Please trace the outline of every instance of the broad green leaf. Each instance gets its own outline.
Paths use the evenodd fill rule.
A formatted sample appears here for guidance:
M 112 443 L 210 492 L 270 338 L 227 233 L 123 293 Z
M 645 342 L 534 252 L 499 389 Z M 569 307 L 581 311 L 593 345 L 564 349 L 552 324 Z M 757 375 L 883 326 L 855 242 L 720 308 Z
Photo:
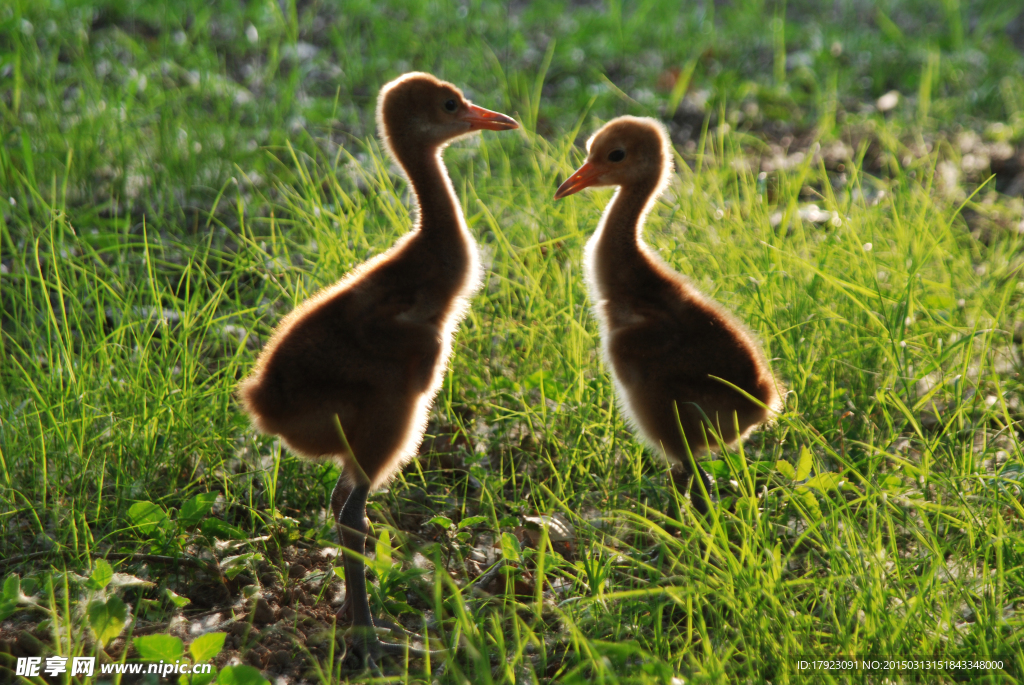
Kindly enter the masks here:
M 716 460 L 709 460 L 702 463 L 703 468 L 709 472 L 716 478 L 720 479 L 730 477 L 731 473 L 729 466 L 724 459 L 718 459 Z M 739 468 L 743 468 L 741 464 Z
M 16 574 L 11 574 L 5 579 L 3 587 L 2 594 L 0 594 L 0 600 L 5 601 L 12 601 L 17 602 L 20 597 L 21 592 L 20 583 L 20 577 Z
M 520 559 L 521 548 L 518 539 L 511 533 L 505 532 L 501 534 L 501 546 L 503 559 L 513 562 L 518 562 Z
M 143 501 L 133 504 L 128 511 L 128 515 L 140 534 L 146 536 L 151 535 L 162 524 L 168 520 L 166 512 L 158 505 L 149 501 Z
M 795 492 L 796 497 L 802 507 L 805 511 L 805 517 L 809 524 L 813 524 L 821 520 L 822 516 L 818 502 L 811 490 L 805 486 L 800 486 Z
M 101 590 L 109 585 L 114 575 L 112 568 L 106 560 L 102 559 L 97 559 L 94 564 L 94 568 L 88 583 L 91 588 L 97 590 Z
M 202 521 L 201 529 L 202 533 L 208 537 L 227 540 L 232 539 L 243 540 L 248 538 L 247 533 L 236 527 L 219 519 L 213 518 L 207 518 Z
M 183 504 L 180 511 L 177 519 L 179 524 L 187 528 L 195 527 L 211 510 L 217 498 L 218 493 L 214 492 L 202 493 L 195 496 Z
M 815 488 L 823 492 L 827 492 L 838 489 L 844 481 L 840 474 L 833 472 L 820 473 L 809 479 L 804 485 L 807 487 Z
M 443 528 L 450 528 L 453 524 L 452 520 L 444 516 L 435 516 L 426 523 L 429 524 L 435 524 L 440 526 Z
M 784 476 L 792 481 L 797 480 L 796 473 L 793 467 L 788 461 L 782 460 L 778 460 L 776 463 L 776 470 Z
M 473 516 L 463 519 L 458 525 L 458 529 L 472 526 L 487 522 L 488 518 L 485 516 Z
M 143 660 L 148 661 L 162 661 L 172 663 L 176 660 L 180 660 L 184 654 L 182 639 L 174 636 L 163 634 L 143 636 L 133 638 L 133 644 Z
M 203 634 L 194 640 L 189 646 L 189 650 L 195 663 L 200 663 L 208 661 L 217 656 L 222 650 L 227 633 L 221 632 Z
M 0 621 L 4 620 L 14 613 L 18 604 L 20 596 L 20 577 L 15 574 L 11 574 L 5 579 L 3 587 L 2 595 L 0 595 Z
M 165 588 L 165 594 L 170 601 L 177 607 L 182 608 L 191 603 L 190 599 L 177 594 L 168 588 Z
M 87 610 L 87 614 L 90 626 L 96 635 L 97 640 L 102 646 L 120 634 L 125 625 L 127 617 L 127 607 L 120 598 L 115 595 L 105 600 L 95 600 L 89 603 Z
M 742 473 L 745 465 L 745 459 L 744 455 L 738 451 L 726 451 L 722 456 L 727 463 L 727 467 L 731 472 Z
M 39 588 L 39 583 L 35 578 L 29 577 L 24 578 L 26 579 L 22 579 L 21 586 L 22 599 L 24 602 L 25 595 L 29 596 L 34 595 Z
M 151 611 L 158 612 L 161 604 L 160 599 L 150 599 L 143 597 L 137 601 L 135 608 L 137 615 L 144 616 L 150 615 Z
M 219 685 L 269 685 L 269 681 L 266 680 L 256 668 L 246 665 L 238 665 L 234 666 L 229 666 L 221 669 L 216 682 Z
M 798 460 L 795 473 L 795 480 L 800 481 L 804 480 L 809 476 L 812 466 L 812 454 L 807 446 L 802 446 Z

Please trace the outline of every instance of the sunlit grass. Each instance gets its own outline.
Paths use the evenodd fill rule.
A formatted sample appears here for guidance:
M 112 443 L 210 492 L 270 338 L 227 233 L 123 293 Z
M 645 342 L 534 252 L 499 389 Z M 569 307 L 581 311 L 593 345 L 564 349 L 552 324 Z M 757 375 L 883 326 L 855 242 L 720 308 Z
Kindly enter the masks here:
M 1020 237 L 985 247 L 973 243 L 950 205 L 903 176 L 875 203 L 855 199 L 861 178 L 818 202 L 836 218 L 818 226 L 798 219 L 796 192 L 825 178 L 811 163 L 777 178 L 777 202 L 769 204 L 756 178 L 731 171 L 729 153 L 707 142 L 699 172 L 684 167 L 649 221 L 648 237 L 666 259 L 755 328 L 788 390 L 786 409 L 774 425 L 711 464 L 726 494 L 710 523 L 674 503 L 663 465 L 640 449 L 615 411 L 579 271 L 581 249 L 608 195 L 600 192 L 559 204 L 550 201 L 551 179 L 571 171 L 577 156 L 525 133 L 515 140 L 485 139 L 448 151 L 465 212 L 489 260 L 485 284 L 459 334 L 456 358 L 434 412 L 442 422 L 459 422 L 479 451 L 466 464 L 479 489 L 411 467 L 372 506 L 384 515 L 413 486 L 448 493 L 440 512 L 457 519 L 482 513 L 490 522 L 476 531 L 508 532 L 507 517 L 559 512 L 576 526 L 574 561 L 549 549 L 530 552 L 550 582 L 564 577 L 561 591 L 540 600 L 470 601 L 473 613 L 458 611 L 457 589 L 442 572 L 435 580 L 441 634 L 465 640 L 448 677 L 475 679 L 491 673 L 495 654 L 509 678 L 552 664 L 560 680 L 633 674 L 795 678 L 798 655 L 952 655 L 1019 659 L 1022 539 L 1020 525 L 1019 359 L 1010 339 L 1019 293 Z M 134 501 L 149 500 L 171 508 L 207 488 L 224 493 L 234 524 L 258 533 L 270 524 L 271 500 L 313 523 L 326 498 L 314 472 L 283 453 L 273 496 L 260 470 L 274 464 L 280 447 L 249 429 L 231 394 L 276 320 L 299 301 L 393 241 L 409 224 L 401 185 L 371 142 L 337 161 L 297 158 L 302 183 L 282 187 L 267 216 L 251 216 L 233 188 L 221 200 L 238 204 L 239 230 L 216 226 L 189 242 L 142 232 L 77 236 L 60 211 L 29 240 L 4 233 L 15 260 L 5 280 L 5 370 L 4 474 L 11 527 L 23 540 L 44 537 L 69 560 L 123 547 L 126 510 Z M 398 529 L 398 558 L 411 558 L 419 543 Z
M 375 609 L 421 615 L 432 638 L 460 649 L 436 674 L 420 661 L 387 665 L 405 681 L 492 682 L 833 682 L 919 679 L 921 673 L 840 675 L 798 671 L 798 660 L 876 657 L 1004 660 L 991 682 L 1017 682 L 1024 670 L 1024 529 L 1020 335 L 1024 236 L 1017 230 L 972 237 L 962 215 L 994 198 L 990 185 L 964 198 L 937 187 L 937 165 L 950 154 L 942 146 L 909 156 L 904 143 L 953 106 L 939 98 L 904 119 L 873 119 L 885 174 L 867 173 L 863 146 L 839 175 L 812 153 L 787 168 L 760 176 L 750 162 L 751 136 L 706 121 L 707 132 L 681 151 L 674 180 L 650 217 L 645 239 L 672 265 L 748 324 L 760 339 L 786 392 L 785 408 L 772 425 L 709 462 L 723 499 L 706 522 L 677 499 L 664 463 L 641 447 L 617 410 L 581 273 L 581 251 L 611 193 L 599 190 L 554 203 L 554 187 L 582 161 L 573 141 L 613 114 L 619 98 L 576 93 L 557 100 L 557 132 L 544 132 L 544 74 L 505 68 L 500 49 L 473 67 L 495 100 L 482 105 L 518 111 L 526 126 L 514 135 L 485 135 L 453 146 L 444 155 L 467 219 L 485 257 L 485 282 L 457 336 L 455 358 L 435 406 L 433 431 L 463 436 L 459 447 L 416 461 L 369 504 L 378 535 L 387 530 L 395 567 L 382 566 L 387 547 L 374 554 Z M 17 610 L 42 622 L 60 656 L 96 653 L 95 624 L 78 606 L 124 594 L 133 619 L 165 630 L 179 606 L 166 592 L 194 582 L 207 559 L 257 553 L 291 589 L 281 549 L 335 545 L 325 508 L 335 472 L 301 462 L 249 426 L 232 394 L 278 320 L 302 300 L 388 246 L 411 226 L 408 189 L 367 131 L 340 136 L 312 125 L 287 132 L 285 117 L 250 151 L 251 110 L 214 107 L 197 113 L 186 89 L 148 101 L 164 74 L 154 66 L 149 87 L 114 93 L 84 58 L 71 64 L 87 105 L 126 115 L 85 117 L 69 129 L 57 97 L 46 122 L 37 98 L 56 98 L 57 87 L 21 80 L 20 101 L 3 101 L 2 116 L 27 128 L 10 131 L 0 152 L 4 207 L 0 217 L 0 555 L 16 562 L 22 591 L 41 605 Z M 282 13 L 260 23 L 259 40 L 271 41 L 263 76 L 286 96 L 298 90 L 297 71 L 278 70 L 280 54 L 301 31 L 297 17 Z M 150 587 L 85 586 L 100 557 L 136 574 L 144 554 L 177 557 L 193 567 L 149 566 Z M 479 588 L 468 569 L 475 549 L 514 566 L 504 593 Z M 252 557 L 224 566 L 237 601 L 270 584 Z M 570 542 L 523 537 L 532 516 L 558 514 L 575 528 Z M 315 659 L 312 681 L 344 682 L 337 649 Z M 220 493 L 208 526 L 188 517 L 202 493 Z M 20 28 L 14 49 L 23 75 L 35 49 Z M 31 139 L 23 111 L 33 111 L 48 140 Z M 142 55 L 141 41 L 114 30 L 109 38 Z M 946 40 L 975 41 L 953 22 Z M 170 34 L 158 38 L 160 52 L 180 49 Z M 205 59 L 201 42 L 180 61 Z M 569 58 L 555 50 L 549 58 L 555 70 Z M 950 671 L 946 681 L 984 678 Z M 622 34 L 606 35 L 613 52 Z M 831 126 L 813 129 L 827 142 Z M 626 27 L 644 17 L 626 13 Z

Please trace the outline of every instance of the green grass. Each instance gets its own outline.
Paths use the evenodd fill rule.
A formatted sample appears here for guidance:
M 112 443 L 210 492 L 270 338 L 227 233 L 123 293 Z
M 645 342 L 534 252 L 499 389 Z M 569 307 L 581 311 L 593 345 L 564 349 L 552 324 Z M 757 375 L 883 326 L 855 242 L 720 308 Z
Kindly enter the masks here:
M 454 362 L 434 409 L 433 448 L 369 503 L 377 534 L 372 601 L 461 650 L 435 675 L 422 663 L 389 663 L 384 672 L 404 682 L 883 682 L 934 682 L 925 672 L 830 674 L 797 670 L 797 660 L 879 657 L 1004 660 L 1004 673 L 948 671 L 940 681 L 1017 683 L 1024 674 L 1024 472 L 1021 346 L 1024 250 L 1020 202 L 1001 195 L 1011 179 L 968 172 L 960 128 L 1019 149 L 1024 132 L 1024 61 L 1013 45 L 1014 3 L 840 3 L 826 13 L 798 3 L 676 8 L 657 3 L 522 7 L 490 3 L 290 4 L 99 5 L 18 2 L 0 9 L 0 538 L 0 573 L 17 573 L 19 593 L 0 600 L 0 638 L 10 646 L 27 627 L 57 655 L 183 653 L 180 645 L 128 641 L 134 633 L 194 638 L 173 617 L 200 622 L 217 610 L 245 625 L 254 592 L 283 604 L 282 592 L 308 592 L 318 603 L 299 612 L 324 623 L 338 582 L 331 574 L 300 583 L 288 567 L 336 543 L 324 509 L 336 471 L 302 462 L 251 429 L 232 394 L 277 321 L 303 299 L 386 247 L 409 228 L 408 191 L 372 137 L 375 90 L 403 69 L 428 69 L 467 88 L 480 105 L 519 114 L 522 132 L 480 136 L 450 148 L 445 157 L 469 224 L 485 255 L 487 279 L 458 335 Z M 640 447 L 617 411 L 580 270 L 581 251 L 611 193 L 589 192 L 555 204 L 552 191 L 581 161 L 580 141 L 608 118 L 627 112 L 672 119 L 678 106 L 696 126 L 680 144 L 676 178 L 648 221 L 647 238 L 665 259 L 752 327 L 788 391 L 784 414 L 737 449 L 710 459 L 724 498 L 710 521 L 699 520 L 674 494 L 663 462 Z M 330 639 L 295 622 L 287 645 L 313 683 L 344 680 Z M 797 140 L 789 153 L 846 140 L 853 152 L 840 163 L 808 153 L 758 175 L 785 135 Z M 527 517 L 559 514 L 575 527 L 572 542 L 537 540 Z M 510 562 L 517 570 L 486 590 L 471 585 L 479 553 Z M 255 646 L 282 639 L 279 632 L 255 624 L 226 649 L 246 661 Z M 893 88 L 904 99 L 886 116 L 865 107 Z M 672 68 L 691 75 L 688 92 L 657 85 Z M 101 559 L 150 585 L 108 576 Z M 947 165 L 964 170 L 958 185 L 944 180 Z M 225 583 L 206 571 L 220 562 Z

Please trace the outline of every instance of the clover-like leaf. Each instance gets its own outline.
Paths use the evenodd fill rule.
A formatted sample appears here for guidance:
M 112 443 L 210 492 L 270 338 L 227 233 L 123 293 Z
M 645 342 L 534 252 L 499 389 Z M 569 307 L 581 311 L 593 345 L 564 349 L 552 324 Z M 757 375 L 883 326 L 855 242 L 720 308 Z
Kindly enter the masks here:
M 177 520 L 180 525 L 186 528 L 191 528 L 198 524 L 211 510 L 218 496 L 218 492 L 211 492 L 207 493 L 202 493 L 193 497 L 182 505 Z
M 20 582 L 20 577 L 15 574 L 11 574 L 5 579 L 2 592 L 0 595 L 0 620 L 3 620 L 13 614 L 18 604 L 21 595 Z
M 149 501 L 142 501 L 134 504 L 128 509 L 128 515 L 139 534 L 147 537 L 152 535 L 164 522 L 169 521 L 166 512 L 158 505 Z
M 102 646 L 120 634 L 124 627 L 127 619 L 127 606 L 120 598 L 115 595 L 104 601 L 99 599 L 90 602 L 87 608 L 87 614 L 90 626 L 96 635 L 97 640 Z
M 805 517 L 810 525 L 821 521 L 822 515 L 818 502 L 810 488 L 802 486 L 797 488 L 795 492 L 796 498 L 802 506 L 805 512 Z
M 782 460 L 777 460 L 775 467 L 778 472 L 790 480 L 793 481 L 797 480 L 796 473 L 792 465 L 788 461 Z
M 93 571 L 88 581 L 88 586 L 92 589 L 97 590 L 101 590 L 109 585 L 114 575 L 113 569 L 105 559 L 97 559 L 94 564 Z
M 473 516 L 463 519 L 458 525 L 458 529 L 460 529 L 488 522 L 488 517 L 484 516 Z
M 823 492 L 826 492 L 839 489 L 845 480 L 840 474 L 833 472 L 824 472 L 816 475 L 808 480 L 804 485 L 808 487 L 817 489 Z
M 229 666 L 221 669 L 216 682 L 219 685 L 269 685 L 269 683 L 255 667 L 244 665 L 237 665 L 235 666 Z
M 180 660 L 184 654 L 182 639 L 171 635 L 159 634 L 145 636 L 135 637 L 132 642 L 142 659 L 148 661 L 162 661 L 166 663 L 172 663 L 176 660 Z
M 438 525 L 446 529 L 450 528 L 453 524 L 452 520 L 444 516 L 436 516 L 426 522 L 428 525 L 433 524 Z
M 512 562 L 518 562 L 521 557 L 521 547 L 519 541 L 516 536 L 507 532 L 501 534 L 500 542 L 503 558 Z
M 217 656 L 221 651 L 225 642 L 226 633 L 222 632 L 215 632 L 202 635 L 195 639 L 189 646 L 189 650 L 195 662 L 200 663 L 208 661 Z

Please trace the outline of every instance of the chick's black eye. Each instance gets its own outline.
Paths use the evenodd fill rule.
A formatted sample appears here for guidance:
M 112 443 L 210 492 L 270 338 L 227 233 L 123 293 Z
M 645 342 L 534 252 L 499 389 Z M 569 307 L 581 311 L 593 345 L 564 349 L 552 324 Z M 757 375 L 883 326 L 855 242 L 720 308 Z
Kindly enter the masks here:
M 458 109 L 458 104 L 455 99 L 449 99 L 443 105 L 446 111 L 450 112 L 454 112 Z
M 608 160 L 612 162 L 617 162 L 621 161 L 625 158 L 626 154 L 624 150 L 620 149 L 617 149 L 608 154 Z

